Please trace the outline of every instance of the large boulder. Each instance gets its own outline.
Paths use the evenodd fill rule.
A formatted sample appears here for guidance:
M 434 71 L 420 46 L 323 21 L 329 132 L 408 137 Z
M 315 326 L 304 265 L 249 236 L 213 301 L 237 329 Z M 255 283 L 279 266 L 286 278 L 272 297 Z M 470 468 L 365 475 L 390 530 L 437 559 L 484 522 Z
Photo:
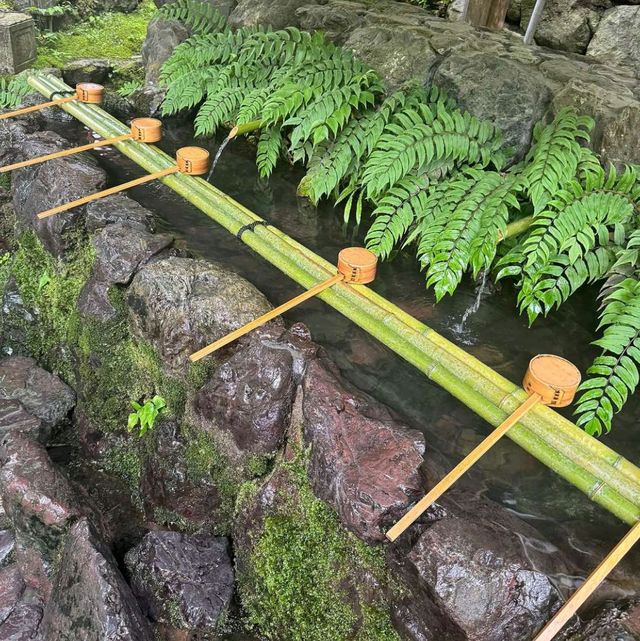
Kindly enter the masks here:
M 12 175 L 13 204 L 19 229 L 34 229 L 49 252 L 57 256 L 61 256 L 77 234 L 82 231 L 85 207 L 78 207 L 62 215 L 52 216 L 44 220 L 37 220 L 37 214 L 50 208 L 67 203 L 98 191 L 103 188 L 106 182 L 106 173 L 97 166 L 97 162 L 88 154 L 81 154 L 61 159 L 14 171 Z M 27 137 L 14 151 L 11 159 L 18 161 L 58 151 L 69 146 L 69 142 L 51 131 Z
M 638 34 L 640 27 L 640 6 L 624 6 L 616 6 L 605 13 L 589 46 L 587 52 L 591 56 L 629 66 L 636 74 L 640 76 L 640 41 Z
M 128 291 L 127 297 L 134 334 L 150 342 L 169 371 L 179 373 L 187 368 L 190 354 L 270 310 L 270 305 L 260 292 L 241 277 L 215 264 L 200 260 L 172 257 L 148 264 L 136 274 Z
M 194 403 L 194 412 L 198 419 L 199 427 L 214 437 L 220 434 L 227 434 L 231 442 L 230 447 L 241 454 L 274 455 L 282 444 L 288 427 L 296 386 L 294 368 L 295 350 L 287 346 L 286 342 L 277 340 L 280 330 L 276 329 L 274 337 L 259 333 L 252 333 L 250 340 L 216 370 L 210 379 L 197 393 Z
M 124 194 L 116 194 L 94 201 L 86 206 L 86 218 L 85 225 L 88 233 L 94 233 L 109 225 L 119 224 L 142 231 L 154 232 L 153 216 L 152 212 Z
M 439 57 L 424 34 L 424 30 L 420 27 L 398 29 L 396 25 L 383 23 L 369 24 L 353 30 L 344 45 L 358 57 L 384 76 L 387 90 L 391 92 L 410 80 L 422 85 L 428 84 L 439 61 Z M 420 64 L 416 66 L 416 59 L 420 59 Z
M 640 599 L 635 599 L 617 602 L 607 602 L 592 619 L 584 623 L 573 624 L 562 636 L 558 637 L 560 641 L 640 641 Z
M 40 368 L 33 358 L 15 356 L 0 360 L 0 400 L 12 399 L 19 401 L 28 412 L 41 420 L 51 427 L 55 427 L 65 420 L 75 405 L 75 392 L 56 376 Z M 20 419 L 27 420 L 23 414 Z
M 455 641 L 478 641 L 485 638 L 494 641 L 529 641 L 560 606 L 561 597 L 554 580 L 569 570 L 563 558 L 536 530 L 499 506 L 473 497 L 469 493 L 453 490 L 426 517 L 431 521 L 426 525 L 415 525 L 389 549 L 388 560 L 410 594 L 397 605 L 397 625 L 407 638 L 416 641 L 427 639 L 446 638 Z M 444 630 L 449 630 L 447 637 L 437 636 Z M 414 607 L 417 598 L 421 608 Z
M 154 18 L 149 24 L 146 37 L 142 49 L 142 59 L 145 69 L 145 84 L 157 86 L 162 66 L 177 46 L 188 38 L 189 32 L 187 28 L 177 21 Z
M 16 565 L 0 570 L 0 641 L 36 641 L 39 637 L 39 627 L 43 613 L 43 605 L 41 599 L 25 583 Z
M 87 520 L 83 519 L 76 523 L 69 532 L 52 596 L 45 609 L 42 627 L 44 638 L 59 641 L 133 641 L 153 641 L 153 633 L 149 623 L 142 613 L 112 554 L 92 529 Z
M 498 56 L 493 53 L 479 53 L 472 55 L 465 51 L 447 57 L 438 67 L 434 77 L 435 84 L 444 89 L 457 98 L 459 106 L 482 118 L 493 122 L 504 134 L 505 146 L 516 148 L 516 157 L 518 160 L 530 144 L 533 127 L 545 114 L 551 98 L 551 94 L 543 79 L 531 74 L 530 70 L 519 62 Z M 481 91 L 478 85 L 478 78 L 482 78 Z
M 400 422 L 388 409 L 371 398 L 347 387 L 332 366 L 320 360 L 314 360 L 308 365 L 303 387 L 304 441 L 310 448 L 309 476 L 316 495 L 334 507 L 343 525 L 367 542 L 384 541 L 384 531 L 424 490 L 419 472 L 425 447 L 423 435 Z
M 134 592 L 153 621 L 168 624 L 177 629 L 207 632 L 216 630 L 219 622 L 226 614 L 233 594 L 234 578 L 228 539 L 198 535 L 190 536 L 171 531 L 156 531 L 146 535 L 139 545 L 127 553 L 125 561 Z
M 229 21 L 232 26 L 248 26 L 269 25 L 276 29 L 283 29 L 289 26 L 298 26 L 296 10 L 304 5 L 309 4 L 309 0 L 240 0 L 229 16 Z
M 535 40 L 537 44 L 559 50 L 584 54 L 600 19 L 600 13 L 593 8 L 584 0 L 549 0 L 545 5 L 541 19 L 535 34 Z M 522 31 L 526 30 L 535 4 L 535 0 L 523 0 L 520 9 L 520 20 Z
M 109 289 L 116 284 L 125 285 L 129 284 L 135 273 L 153 257 L 172 244 L 173 237 L 163 234 L 156 234 L 120 223 L 114 223 L 97 233 L 92 239 L 95 256 L 95 261 L 91 275 L 80 294 L 77 308 L 86 316 L 102 321 L 110 320 L 116 316 L 117 312 L 108 298 Z

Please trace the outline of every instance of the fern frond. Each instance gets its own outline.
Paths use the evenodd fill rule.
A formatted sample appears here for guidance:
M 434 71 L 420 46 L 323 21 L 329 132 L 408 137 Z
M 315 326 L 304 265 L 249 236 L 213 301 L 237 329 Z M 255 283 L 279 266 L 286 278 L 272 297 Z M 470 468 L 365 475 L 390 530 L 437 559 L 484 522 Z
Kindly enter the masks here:
M 600 435 L 604 431 L 610 431 L 613 414 L 621 410 L 630 394 L 634 393 L 640 379 L 638 368 L 640 364 L 640 282 L 637 277 L 622 280 L 607 296 L 601 318 L 600 326 L 605 328 L 603 337 L 593 342 L 603 349 L 603 354 L 595 359 L 588 371 L 589 377 L 580 387 L 581 395 L 576 406 L 577 424 L 593 435 Z
M 480 164 L 486 166 L 491 160 L 492 153 L 497 152 L 502 144 L 501 136 L 491 124 L 477 120 L 468 114 L 457 111 L 448 113 L 439 102 L 436 115 L 425 105 L 418 111 L 408 110 L 396 115 L 395 122 L 389 123 L 375 148 L 366 162 L 362 177 L 367 197 L 375 199 L 415 169 L 426 169 L 430 164 L 449 159 L 459 166 Z
M 580 162 L 585 160 L 579 140 L 589 141 L 589 133 L 593 126 L 593 119 L 583 116 L 578 116 L 576 110 L 569 107 L 561 110 L 550 125 L 545 127 L 539 122 L 534 129 L 534 143 L 526 158 L 527 165 L 522 174 L 522 178 L 526 185 L 526 191 L 533 204 L 535 213 L 543 210 L 548 202 L 557 191 L 566 187 L 575 178 Z
M 218 91 L 212 92 L 201 107 L 194 121 L 195 131 L 195 136 L 212 136 L 223 123 L 232 121 L 237 109 L 240 98 L 235 88 L 228 88 Z
M 200 33 L 204 34 L 214 32 L 223 31 L 227 29 L 227 25 L 226 18 L 209 2 L 202 0 L 173 0 L 172 2 L 163 6 L 159 11 L 160 15 L 166 19 L 178 20 L 188 26 L 195 33 Z
M 374 221 L 366 236 L 366 247 L 383 259 L 388 257 L 395 245 L 400 243 L 414 223 L 420 218 L 421 214 L 427 207 L 427 193 L 430 183 L 429 178 L 425 175 L 414 177 L 410 176 L 397 183 L 379 202 L 373 213 Z
M 262 130 L 260 136 L 257 149 L 257 163 L 259 171 L 261 177 L 268 178 L 271 174 L 276 165 L 283 146 L 283 136 L 280 128 L 276 126 L 268 128 Z
M 509 208 L 517 205 L 513 191 L 516 180 L 512 177 L 504 177 L 499 173 L 470 168 L 452 178 L 447 182 L 457 193 L 457 198 L 449 196 L 445 202 L 440 205 L 442 209 L 438 214 L 440 220 L 438 236 L 434 239 L 432 230 L 420 237 L 419 258 L 422 266 L 426 271 L 427 286 L 433 286 L 438 301 L 446 294 L 452 294 L 459 284 L 465 272 L 471 267 L 475 276 L 482 269 L 490 267 L 496 252 L 500 232 L 504 233 L 508 218 Z

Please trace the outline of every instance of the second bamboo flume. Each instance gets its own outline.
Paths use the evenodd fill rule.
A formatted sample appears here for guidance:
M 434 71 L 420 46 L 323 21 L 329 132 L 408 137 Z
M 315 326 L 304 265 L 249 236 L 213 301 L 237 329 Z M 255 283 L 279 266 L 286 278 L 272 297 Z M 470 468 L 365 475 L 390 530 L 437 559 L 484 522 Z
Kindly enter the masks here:
M 387 533 L 387 538 L 393 542 L 400 536 L 432 505 L 450 488 L 529 412 L 539 403 L 556 408 L 566 407 L 573 401 L 581 379 L 580 371 L 567 360 L 554 355 L 545 354 L 535 357 L 531 362 L 522 385 L 530 395 L 528 399 L 456 466 L 422 499 L 403 516 Z
M 365 287 L 332 287 L 319 294 L 320 298 L 394 351 L 492 425 L 497 426 L 528 397 L 523 390 L 369 288 Z M 630 525 L 640 518 L 640 470 L 613 450 L 585 433 L 560 415 L 539 404 L 507 433 L 509 438 L 598 503 Z M 241 237 L 242 242 L 305 288 L 310 288 L 335 274 L 335 267 L 205 181 L 186 175 L 177 174 L 166 177 L 165 184 L 234 235 L 249 228 Z M 106 138 L 126 133 L 127 129 L 122 123 L 98 107 L 72 102 L 60 107 Z M 155 147 L 118 142 L 118 149 L 150 173 L 173 165 L 173 160 Z M 46 96 L 69 88 L 61 80 L 50 76 L 35 76 L 28 79 L 31 85 Z
M 36 165 L 60 158 L 66 157 L 102 147 L 110 146 L 128 140 L 133 140 L 150 144 L 158 142 L 162 139 L 162 125 L 161 121 L 151 118 L 137 118 L 132 121 L 131 130 L 129 133 L 68 149 L 63 150 L 23 161 L 6 166 L 0 168 L 0 173 L 4 173 Z

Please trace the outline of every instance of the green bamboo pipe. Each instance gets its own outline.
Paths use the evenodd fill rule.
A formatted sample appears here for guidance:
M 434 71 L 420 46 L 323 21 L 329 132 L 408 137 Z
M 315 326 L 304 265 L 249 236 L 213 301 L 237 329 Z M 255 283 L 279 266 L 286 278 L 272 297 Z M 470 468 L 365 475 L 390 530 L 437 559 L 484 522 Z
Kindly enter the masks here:
M 492 424 L 498 424 L 524 392 L 461 350 L 462 360 L 458 359 L 451 343 L 366 288 L 344 286 L 322 295 L 327 301 L 409 361 Z M 561 430 L 570 434 L 569 452 L 560 452 L 525 425 L 517 425 L 510 435 L 521 446 L 617 516 L 630 523 L 638 517 L 637 484 L 629 479 L 640 479 L 640 471 L 602 444 L 586 435 L 572 424 L 552 412 L 560 421 Z M 272 228 L 260 226 L 255 231 L 242 237 L 245 242 L 305 287 L 310 287 L 335 268 L 299 245 L 302 250 L 296 252 L 299 263 L 291 258 L 291 250 L 297 243 Z M 243 226 L 260 219 L 231 199 L 203 181 L 185 176 L 174 176 L 163 181 L 234 234 Z M 125 132 L 124 125 L 101 110 L 85 105 L 72 105 L 67 111 L 101 133 Z M 139 144 L 126 142 L 118 145 L 122 151 L 151 172 L 170 165 L 174 161 L 156 149 L 142 148 Z M 598 473 L 594 474 L 574 462 L 571 457 L 576 448 L 575 438 L 581 436 L 590 439 L 590 448 L 580 457 L 588 461 L 593 457 L 590 467 Z M 44 94 L 67 86 L 57 79 L 33 78 L 31 84 Z M 490 374 L 501 400 L 498 407 L 483 396 L 488 382 L 485 374 Z M 411 344 L 410 338 L 415 340 L 426 339 L 431 358 Z M 633 484 L 632 500 L 626 499 L 618 490 Z M 433 359 L 435 353 L 452 369 L 441 366 Z M 349 309 L 354 304 L 370 308 L 369 312 Z M 480 392 L 466 385 L 465 379 L 474 381 Z M 434 334 L 441 342 L 434 352 Z M 355 297 L 354 301 L 334 300 Z M 385 322 L 397 326 L 387 329 Z M 419 329 L 411 328 L 417 322 Z
M 568 450 L 569 454 L 574 450 L 575 444 L 574 440 L 577 432 L 577 434 L 585 437 L 589 439 L 589 444 L 595 447 L 602 447 L 600 443 L 589 437 L 586 437 L 582 431 L 576 430 L 575 426 L 565 421 L 569 425 L 573 428 L 574 433 L 570 435 L 573 438 L 568 439 L 564 448 L 562 449 Z M 605 447 L 605 451 L 611 453 L 610 460 L 616 465 L 620 466 L 621 469 L 623 469 L 625 464 L 625 460 L 620 457 L 606 448 Z M 104 119 L 106 127 L 109 123 L 114 126 L 125 127 L 120 123 L 114 119 L 104 112 L 97 115 Z M 243 208 L 223 194 L 214 190 L 216 195 L 232 205 L 235 208 L 234 212 L 235 214 L 239 213 L 235 210 L 241 210 L 245 209 Z M 482 378 L 478 375 L 473 377 L 473 381 L 484 391 L 486 391 L 485 382 L 480 379 Z M 245 213 L 249 221 L 259 220 L 259 218 L 247 210 L 244 210 L 245 211 L 240 213 Z M 618 474 L 618 479 L 616 485 L 621 486 L 624 492 L 627 484 L 623 479 L 620 485 L 620 477 Z M 438 379 L 438 375 L 437 368 L 433 368 L 433 373 L 432 378 L 437 381 Z M 305 282 L 303 278 L 298 278 L 297 281 L 308 287 L 309 285 Z M 597 466 L 598 461 L 597 460 L 591 464 L 590 467 L 597 469 L 598 465 Z M 637 468 L 634 467 L 629 464 L 629 469 L 633 471 L 634 475 L 637 471 Z M 485 375 L 487 371 L 488 372 L 498 376 L 497 374 L 488 368 L 485 368 Z M 247 224 L 247 220 L 245 219 L 237 223 L 237 225 Z M 470 357 L 460 350 L 460 354 L 462 354 L 465 359 L 469 359 Z M 480 365 L 483 367 L 479 362 L 474 359 L 471 359 L 471 363 Z M 307 254 L 306 258 L 308 259 L 309 255 L 314 256 L 309 251 L 305 249 L 306 254 Z M 457 397 L 464 401 L 464 394 L 458 394 Z M 325 261 L 324 260 L 325 265 L 330 269 L 334 267 Z M 403 313 L 395 307 L 393 308 L 396 313 L 396 315 L 399 311 L 401 315 Z M 513 384 L 509 383 L 513 390 L 518 389 Z M 465 372 L 465 368 L 464 367 L 463 370 L 458 373 L 462 376 Z M 212 188 L 204 183 L 200 183 L 206 186 L 210 191 Z M 424 325 L 420 324 L 421 329 L 428 329 Z M 227 227 L 233 232 L 233 224 L 230 228 L 228 224 Z M 503 382 L 508 382 L 500 377 L 497 378 Z M 391 320 L 395 320 L 395 316 L 390 316 Z M 632 494 L 634 500 L 638 494 Z M 435 337 L 444 340 L 436 334 L 435 333 Z M 421 366 L 416 362 L 413 363 L 418 367 Z M 421 369 L 426 373 L 430 373 L 423 368 Z M 289 240 L 289 245 L 293 242 L 290 238 Z M 449 348 L 455 347 L 449 343 Z M 406 315 L 405 315 L 408 320 L 412 318 Z M 382 301 L 388 304 L 384 299 L 379 299 Z M 371 295 L 375 295 L 371 292 L 366 292 Z M 324 272 L 322 276 L 326 276 L 326 272 Z M 590 457 L 587 457 L 587 460 L 590 461 Z M 219 216 L 214 219 L 219 220 Z M 211 194 L 206 195 L 210 198 Z M 442 354 L 441 356 L 446 356 L 446 354 Z M 411 362 L 410 358 L 407 359 Z M 377 319 L 373 319 L 374 322 Z M 469 365 L 467 363 L 465 367 Z M 479 371 L 478 374 L 482 374 Z M 615 473 L 614 475 L 614 481 L 615 479 Z M 270 231 L 273 233 L 273 230 Z M 157 157 L 155 160 L 157 161 Z M 284 269 L 286 270 L 286 266 Z

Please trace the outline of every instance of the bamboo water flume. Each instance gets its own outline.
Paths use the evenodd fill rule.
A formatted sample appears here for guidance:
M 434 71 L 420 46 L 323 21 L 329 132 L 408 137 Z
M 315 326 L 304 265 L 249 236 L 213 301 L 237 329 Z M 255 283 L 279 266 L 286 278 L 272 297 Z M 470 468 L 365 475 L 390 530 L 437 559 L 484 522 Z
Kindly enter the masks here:
M 36 216 L 41 220 L 62 213 L 83 205 L 152 181 L 158 180 L 174 174 L 181 173 L 189 175 L 204 175 L 209 171 L 210 161 L 209 152 L 199 147 L 186 147 L 178 150 L 176 157 L 176 164 L 153 173 L 113 187 L 78 199 L 42 212 Z
M 161 121 L 151 118 L 137 118 L 132 121 L 130 132 L 116 137 L 96 141 L 96 142 L 60 151 L 35 158 L 30 159 L 0 168 L 0 173 L 4 173 L 32 166 L 60 158 L 66 157 L 102 147 L 110 146 L 126 140 L 135 140 L 139 142 L 144 142 L 149 144 L 159 142 L 162 137 L 162 125 Z
M 367 287 L 354 287 L 339 283 L 319 294 L 319 298 L 364 329 L 492 425 L 497 426 L 528 398 L 526 392 Z M 539 404 L 508 432 L 507 436 L 528 452 L 619 518 L 631 525 L 640 518 L 640 470 L 626 459 L 591 437 L 549 408 Z M 332 277 L 335 267 L 203 180 L 182 174 L 174 174 L 163 179 L 164 183 L 234 235 L 241 235 L 241 241 L 306 289 Z M 72 102 L 60 107 L 104 137 L 112 137 L 128 132 L 123 124 L 98 107 Z M 173 164 L 173 160 L 154 146 L 125 141 L 114 146 L 149 172 L 159 171 Z M 50 76 L 33 76 L 28 82 L 45 96 L 69 88 L 61 80 Z
M 540 402 L 550 407 L 566 407 L 573 401 L 581 379 L 580 372 L 573 364 L 557 356 L 545 354 L 535 357 L 531 362 L 523 383 L 524 387 L 531 396 L 518 408 L 497 428 L 477 446 L 422 499 L 405 514 L 386 534 L 389 541 L 394 541 L 400 536 L 498 442 L 516 424 Z
M 363 248 L 353 247 L 341 251 L 338 260 L 338 273 L 327 280 L 317 285 L 282 305 L 274 309 L 195 353 L 190 356 L 191 362 L 196 362 L 218 350 L 306 301 L 318 295 L 322 292 L 340 282 L 355 284 L 365 284 L 373 282 L 375 278 L 378 259 L 375 254 Z
M 54 91 L 47 95 L 51 99 L 47 102 L 1 114 L 0 115 L 0 120 L 8 119 L 36 112 L 48 108 L 62 105 L 73 102 L 83 102 L 89 104 L 101 104 L 104 96 L 104 86 L 93 83 L 81 83 L 76 86 L 75 91 L 68 87 L 60 91 Z M 62 96 L 56 100 L 52 99 L 56 95 Z

